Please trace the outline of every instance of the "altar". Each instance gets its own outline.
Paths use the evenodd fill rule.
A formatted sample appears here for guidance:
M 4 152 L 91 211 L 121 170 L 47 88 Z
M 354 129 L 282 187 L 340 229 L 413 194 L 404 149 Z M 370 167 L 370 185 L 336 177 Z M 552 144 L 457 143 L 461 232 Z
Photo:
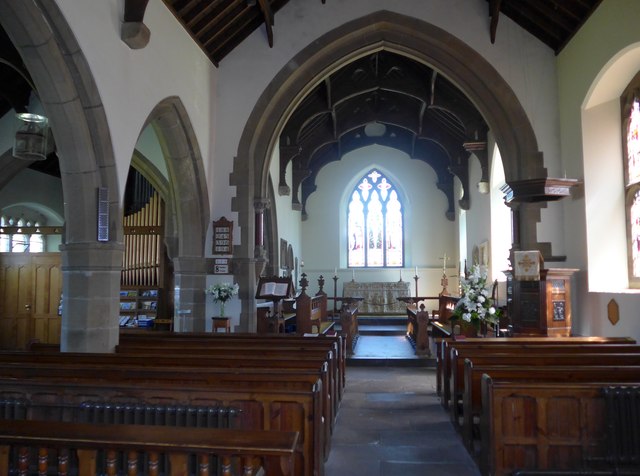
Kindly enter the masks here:
M 358 311 L 360 315 L 367 314 L 406 314 L 406 304 L 398 300 L 399 297 L 406 297 L 410 296 L 410 283 L 405 281 L 389 282 L 358 282 L 353 281 L 344 283 L 343 288 L 343 297 L 361 297 L 363 301 L 359 302 Z

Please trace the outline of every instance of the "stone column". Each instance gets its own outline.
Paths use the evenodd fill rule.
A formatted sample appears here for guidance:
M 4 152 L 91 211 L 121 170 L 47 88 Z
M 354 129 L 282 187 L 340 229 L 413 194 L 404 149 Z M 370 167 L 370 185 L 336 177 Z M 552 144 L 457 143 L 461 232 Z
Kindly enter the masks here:
M 174 289 L 166 292 L 174 292 L 174 315 L 175 323 L 174 327 L 177 332 L 206 332 L 206 296 L 205 292 L 206 282 L 206 260 L 202 257 L 174 257 L 173 261 L 174 271 Z
M 120 283 L 124 247 L 122 243 L 108 243 L 87 242 L 81 243 L 64 244 L 60 246 L 62 262 L 63 296 L 62 307 L 61 350 L 65 352 L 114 352 L 119 336 Z

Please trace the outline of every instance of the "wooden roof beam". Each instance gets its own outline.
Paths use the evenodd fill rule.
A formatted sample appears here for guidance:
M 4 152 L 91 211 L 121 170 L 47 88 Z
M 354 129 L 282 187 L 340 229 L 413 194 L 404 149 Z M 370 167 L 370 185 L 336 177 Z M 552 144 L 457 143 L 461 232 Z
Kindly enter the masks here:
M 259 5 L 261 10 L 264 17 L 269 47 L 273 47 L 273 32 L 274 16 L 272 11 L 270 5 L 267 0 L 258 0 Z
M 501 4 L 501 0 L 489 0 L 489 16 L 491 17 L 490 26 L 490 35 L 491 43 L 493 44 L 495 43 L 498 21 L 500 12 Z

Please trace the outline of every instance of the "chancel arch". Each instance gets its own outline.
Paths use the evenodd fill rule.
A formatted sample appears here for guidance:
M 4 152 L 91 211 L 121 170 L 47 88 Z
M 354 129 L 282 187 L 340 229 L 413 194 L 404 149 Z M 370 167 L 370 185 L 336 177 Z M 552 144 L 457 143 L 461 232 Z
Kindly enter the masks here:
M 386 11 L 380 11 L 346 24 L 328 33 L 304 49 L 280 71 L 258 101 L 243 131 L 231 179 L 237 191 L 232 207 L 238 214 L 241 236 L 235 278 L 240 284 L 242 305 L 241 328 L 245 330 L 255 329 L 255 257 L 261 254 L 255 235 L 256 200 L 266 197 L 270 161 L 284 124 L 309 90 L 334 71 L 360 57 L 377 50 L 386 50 L 410 57 L 437 70 L 462 90 L 478 109 L 491 130 L 502 153 L 507 182 L 547 176 L 533 130 L 521 105 L 507 83 L 483 57 L 452 35 L 423 21 Z M 535 225 L 522 228 L 520 238 L 522 246 L 535 246 L 537 242 Z M 536 221 L 537 211 L 525 206 L 517 218 L 521 221 Z

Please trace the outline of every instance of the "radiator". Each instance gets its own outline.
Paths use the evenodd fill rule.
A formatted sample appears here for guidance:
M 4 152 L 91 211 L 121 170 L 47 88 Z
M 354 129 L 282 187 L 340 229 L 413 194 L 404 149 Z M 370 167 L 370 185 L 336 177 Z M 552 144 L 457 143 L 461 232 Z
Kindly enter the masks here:
M 231 428 L 231 419 L 240 413 L 238 409 L 218 406 L 157 405 L 142 403 L 131 403 L 117 404 L 106 402 L 83 402 L 78 410 L 77 421 L 87 423 L 130 424 L 207 428 Z
M 630 465 L 640 468 L 640 387 L 621 387 L 607 387 L 603 389 L 605 400 L 607 415 L 607 462 L 617 470 L 623 470 Z
M 0 400 L 0 418 L 4 419 L 15 420 L 26 419 L 29 405 L 28 401 L 24 399 L 14 398 L 4 398 Z

